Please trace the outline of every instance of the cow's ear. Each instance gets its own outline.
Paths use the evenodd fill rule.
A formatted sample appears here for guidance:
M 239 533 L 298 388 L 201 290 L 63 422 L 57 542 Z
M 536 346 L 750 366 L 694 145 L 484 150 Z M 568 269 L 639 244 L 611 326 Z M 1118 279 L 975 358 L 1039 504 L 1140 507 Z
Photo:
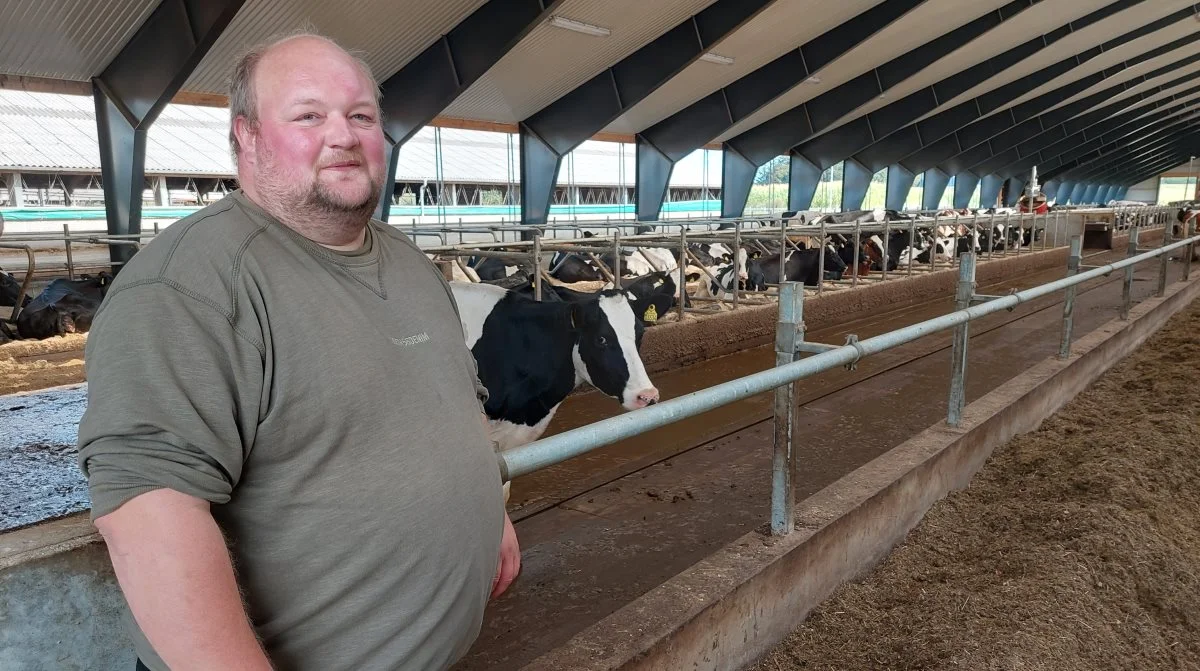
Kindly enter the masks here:
M 589 308 L 596 304 L 595 301 L 582 301 L 578 302 L 571 302 L 570 307 L 570 324 L 573 331 L 577 331 L 581 330 L 587 326 L 591 317 Z

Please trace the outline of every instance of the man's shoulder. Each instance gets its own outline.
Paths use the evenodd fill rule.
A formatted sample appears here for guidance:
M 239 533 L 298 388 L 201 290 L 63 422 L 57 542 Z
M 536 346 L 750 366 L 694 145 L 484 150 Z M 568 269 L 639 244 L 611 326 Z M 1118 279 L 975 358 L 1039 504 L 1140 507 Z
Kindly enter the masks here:
M 187 293 L 210 296 L 215 302 L 223 303 L 238 269 L 239 261 L 249 244 L 266 226 L 255 220 L 239 204 L 234 196 L 230 195 L 171 224 L 149 243 L 140 249 L 118 275 L 109 293 L 118 292 L 127 287 L 156 282 L 170 285 Z

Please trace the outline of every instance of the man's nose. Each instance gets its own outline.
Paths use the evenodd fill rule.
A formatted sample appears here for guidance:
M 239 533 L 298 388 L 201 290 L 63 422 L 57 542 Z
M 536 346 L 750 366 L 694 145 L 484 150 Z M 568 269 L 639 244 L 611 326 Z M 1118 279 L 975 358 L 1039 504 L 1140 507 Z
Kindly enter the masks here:
M 355 146 L 359 144 L 358 136 L 354 132 L 348 119 L 339 115 L 331 115 L 328 117 L 326 141 L 327 146 L 338 148 L 346 148 Z

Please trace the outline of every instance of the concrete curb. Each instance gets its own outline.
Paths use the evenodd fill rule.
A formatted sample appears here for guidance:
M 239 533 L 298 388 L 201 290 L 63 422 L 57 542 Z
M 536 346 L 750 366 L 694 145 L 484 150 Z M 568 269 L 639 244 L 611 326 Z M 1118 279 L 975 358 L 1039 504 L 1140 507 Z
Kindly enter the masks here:
M 1132 308 L 1129 322 L 1114 320 L 1076 341 L 1070 360 L 1048 359 L 968 406 L 958 430 L 939 423 L 844 477 L 798 505 L 798 530 L 782 541 L 758 532 L 749 533 L 524 667 L 530 671 L 558 669 L 735 669 L 750 664 L 777 644 L 840 584 L 870 571 L 918 523 L 931 505 L 951 490 L 965 487 L 994 449 L 1016 435 L 1035 428 L 1119 360 L 1128 355 L 1176 313 L 1200 295 L 1200 278 L 1169 286 L 1165 297 L 1148 299 Z

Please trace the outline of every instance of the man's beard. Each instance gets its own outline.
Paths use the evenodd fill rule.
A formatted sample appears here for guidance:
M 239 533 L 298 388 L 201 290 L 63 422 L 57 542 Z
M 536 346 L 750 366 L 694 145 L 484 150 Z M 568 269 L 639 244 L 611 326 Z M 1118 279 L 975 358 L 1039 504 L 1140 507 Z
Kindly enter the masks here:
M 368 175 L 370 186 L 367 193 L 360 199 L 348 200 L 330 189 L 316 177 L 306 184 L 286 181 L 280 177 L 281 172 L 273 154 L 260 152 L 255 181 L 260 195 L 273 206 L 277 217 L 294 226 L 300 226 L 322 238 L 341 229 L 355 229 L 366 224 L 374 211 L 382 189 L 382 184 Z
M 315 213 L 338 216 L 357 215 L 367 219 L 374 211 L 383 185 L 368 177 L 371 186 L 364 198 L 357 202 L 348 201 L 330 190 L 319 180 L 315 180 L 305 196 L 302 205 L 305 211 Z

